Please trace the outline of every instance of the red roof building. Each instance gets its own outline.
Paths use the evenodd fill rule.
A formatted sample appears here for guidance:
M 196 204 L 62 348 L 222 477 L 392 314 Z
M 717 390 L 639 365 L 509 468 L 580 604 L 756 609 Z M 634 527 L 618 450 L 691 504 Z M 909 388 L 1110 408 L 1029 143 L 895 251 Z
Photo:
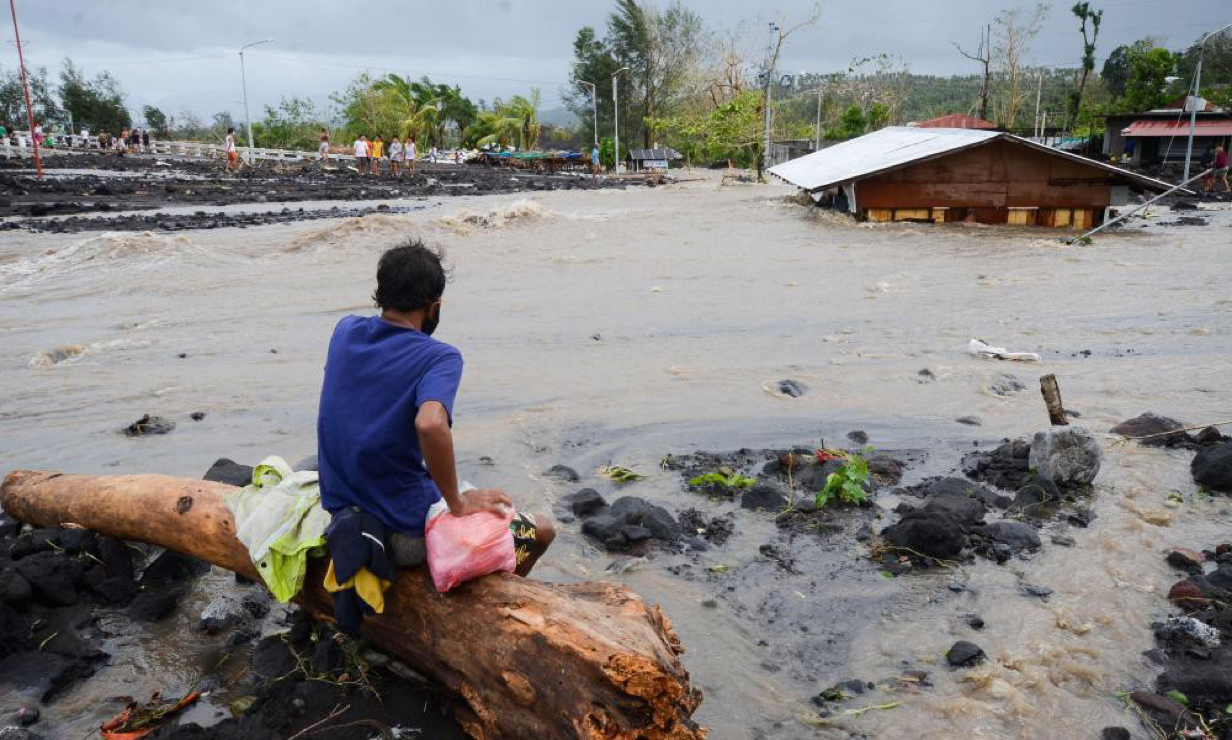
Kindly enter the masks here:
M 916 127 L 931 128 L 950 128 L 961 129 L 994 130 L 998 128 L 995 124 L 980 118 L 963 114 L 952 114 L 916 123 Z

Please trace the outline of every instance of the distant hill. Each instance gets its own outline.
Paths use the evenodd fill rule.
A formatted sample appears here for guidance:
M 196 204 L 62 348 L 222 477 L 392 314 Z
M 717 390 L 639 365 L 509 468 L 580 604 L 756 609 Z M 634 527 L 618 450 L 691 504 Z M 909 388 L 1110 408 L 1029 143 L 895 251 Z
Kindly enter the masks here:
M 571 128 L 576 127 L 579 122 L 577 117 L 570 111 L 562 106 L 557 108 L 545 109 L 539 111 L 539 119 L 541 123 L 548 124 L 558 127 Z

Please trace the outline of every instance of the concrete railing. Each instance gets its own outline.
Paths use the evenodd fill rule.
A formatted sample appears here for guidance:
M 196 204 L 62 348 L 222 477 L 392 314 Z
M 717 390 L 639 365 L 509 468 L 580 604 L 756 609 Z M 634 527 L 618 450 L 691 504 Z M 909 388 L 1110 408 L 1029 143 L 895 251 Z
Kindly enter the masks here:
M 153 141 L 141 153 L 172 157 L 187 158 L 225 159 L 225 146 L 220 144 L 182 141 L 160 141 Z M 55 136 L 56 148 L 40 147 L 40 156 L 114 151 L 113 147 L 102 147 L 96 138 L 61 134 Z M 297 150 L 238 147 L 241 158 L 251 162 L 255 160 L 293 162 L 319 160 L 319 153 Z M 33 158 L 33 141 L 28 131 L 18 131 L 3 140 L 0 150 L 5 158 Z M 357 157 L 348 153 L 330 153 L 331 161 L 354 161 Z

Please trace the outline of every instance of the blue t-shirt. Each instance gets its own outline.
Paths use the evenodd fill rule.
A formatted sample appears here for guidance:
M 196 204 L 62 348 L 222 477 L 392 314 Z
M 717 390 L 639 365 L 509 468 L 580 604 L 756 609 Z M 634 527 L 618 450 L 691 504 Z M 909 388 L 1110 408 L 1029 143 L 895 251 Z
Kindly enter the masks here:
M 375 516 L 393 530 L 422 536 L 427 509 L 442 497 L 424 463 L 414 422 L 422 403 L 440 401 L 451 417 L 464 363 L 458 350 L 421 332 L 393 324 L 377 316 L 366 317 L 348 316 L 337 324 L 330 342 L 324 374 L 317 427 L 321 504 L 331 512 L 353 505 Z

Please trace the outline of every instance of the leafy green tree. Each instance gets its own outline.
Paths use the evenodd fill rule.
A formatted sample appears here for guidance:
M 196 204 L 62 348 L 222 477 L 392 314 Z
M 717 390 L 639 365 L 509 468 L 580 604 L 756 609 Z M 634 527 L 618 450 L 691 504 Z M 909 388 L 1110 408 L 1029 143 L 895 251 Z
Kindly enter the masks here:
M 888 106 L 882 103 L 878 102 L 870 105 L 866 117 L 867 121 L 866 132 L 878 130 L 885 127 L 889 123 L 890 113 Z
M 1232 107 L 1232 28 L 1207 39 L 1202 55 L 1203 62 L 1201 96 L 1223 107 Z M 1199 45 L 1197 41 L 1178 55 L 1176 74 L 1185 80 L 1192 80 L 1199 54 Z
M 615 143 L 612 137 L 605 137 L 600 140 L 600 165 L 609 171 L 614 169 L 616 159 L 615 152 Z
M 869 129 L 869 121 L 861 108 L 857 105 L 851 105 L 843 113 L 837 124 L 825 131 L 825 138 L 829 140 L 846 140 L 863 135 Z
M 1130 56 L 1130 72 L 1124 95 L 1118 102 L 1120 109 L 1136 112 L 1159 108 L 1167 103 L 1167 77 L 1171 75 L 1176 66 L 1176 58 L 1173 53 L 1163 47 L 1157 47 L 1144 51 L 1134 51 Z
M 19 73 L 15 70 L 5 70 L 0 76 L 0 122 L 11 130 L 17 129 L 24 130 L 29 126 L 23 89 Z M 56 120 L 61 116 L 61 111 L 50 89 L 46 68 L 28 69 L 27 76 L 30 88 L 35 121 L 41 123 Z
M 361 135 L 372 137 L 376 135 L 386 136 L 402 135 L 407 118 L 407 110 L 404 98 L 398 91 L 386 85 L 378 88 L 376 81 L 366 71 L 356 77 L 345 90 L 330 97 L 338 105 L 343 124 L 339 132 L 343 140 L 355 140 Z
M 169 124 L 167 116 L 158 107 L 147 105 L 142 108 L 142 114 L 147 126 L 159 137 L 166 137 L 169 132 Z
M 693 113 L 671 118 L 649 120 L 655 132 L 667 136 L 671 145 L 691 157 L 701 157 L 710 162 L 724 161 L 741 167 L 758 166 L 762 163 L 764 94 L 761 90 L 745 90 L 708 112 Z
M 585 27 L 579 30 L 574 42 L 574 59 L 571 69 L 572 80 L 584 80 L 595 84 L 595 100 L 592 107 L 590 86 L 575 82 L 561 91 L 566 107 L 582 121 L 585 127 L 593 130 L 596 108 L 600 132 L 611 131 L 613 103 L 610 80 L 612 75 L 620 66 L 607 43 L 596 36 L 595 28 Z
M 634 0 L 616 0 L 616 7 L 608 18 L 606 39 L 599 40 L 591 27 L 580 29 L 574 43 L 575 60 L 572 68 L 573 78 L 595 83 L 601 119 L 610 122 L 612 74 L 625 66 L 629 70 L 617 78 L 621 108 L 621 127 L 628 141 L 641 139 L 645 147 L 651 146 L 654 129 L 648 120 L 666 117 L 681 99 L 689 78 L 697 66 L 707 36 L 701 16 L 675 0 L 662 9 Z M 571 110 L 586 122 L 593 119 L 589 106 L 590 86 L 573 83 L 562 92 Z
M 256 146 L 264 148 L 314 150 L 319 140 L 320 129 L 325 128 L 323 120 L 317 113 L 311 100 L 294 97 L 288 98 L 283 97 L 277 108 L 266 106 L 264 120 L 254 123 L 254 142 Z
M 60 76 L 61 82 L 59 90 L 62 106 L 71 116 L 76 127 L 88 126 L 92 130 L 118 134 L 121 130 L 132 126 L 131 116 L 124 102 L 124 95 L 119 83 L 110 73 L 105 71 L 88 80 L 82 68 L 76 66 L 71 59 L 66 58 Z
M 1131 64 L 1134 57 L 1148 51 L 1156 46 L 1155 42 L 1150 38 L 1137 41 L 1131 44 L 1118 46 L 1110 53 L 1103 66 L 1100 75 L 1109 93 L 1115 98 L 1119 98 L 1123 96 L 1131 74 Z
M 493 100 L 493 110 L 489 115 L 489 122 L 492 132 L 477 141 L 476 145 L 481 147 L 493 144 L 504 146 L 515 146 L 521 150 L 532 150 L 537 147 L 542 128 L 538 118 L 538 109 L 540 102 L 540 93 L 537 88 L 532 90 L 530 98 L 518 95 L 513 96 L 507 102 L 500 99 Z

